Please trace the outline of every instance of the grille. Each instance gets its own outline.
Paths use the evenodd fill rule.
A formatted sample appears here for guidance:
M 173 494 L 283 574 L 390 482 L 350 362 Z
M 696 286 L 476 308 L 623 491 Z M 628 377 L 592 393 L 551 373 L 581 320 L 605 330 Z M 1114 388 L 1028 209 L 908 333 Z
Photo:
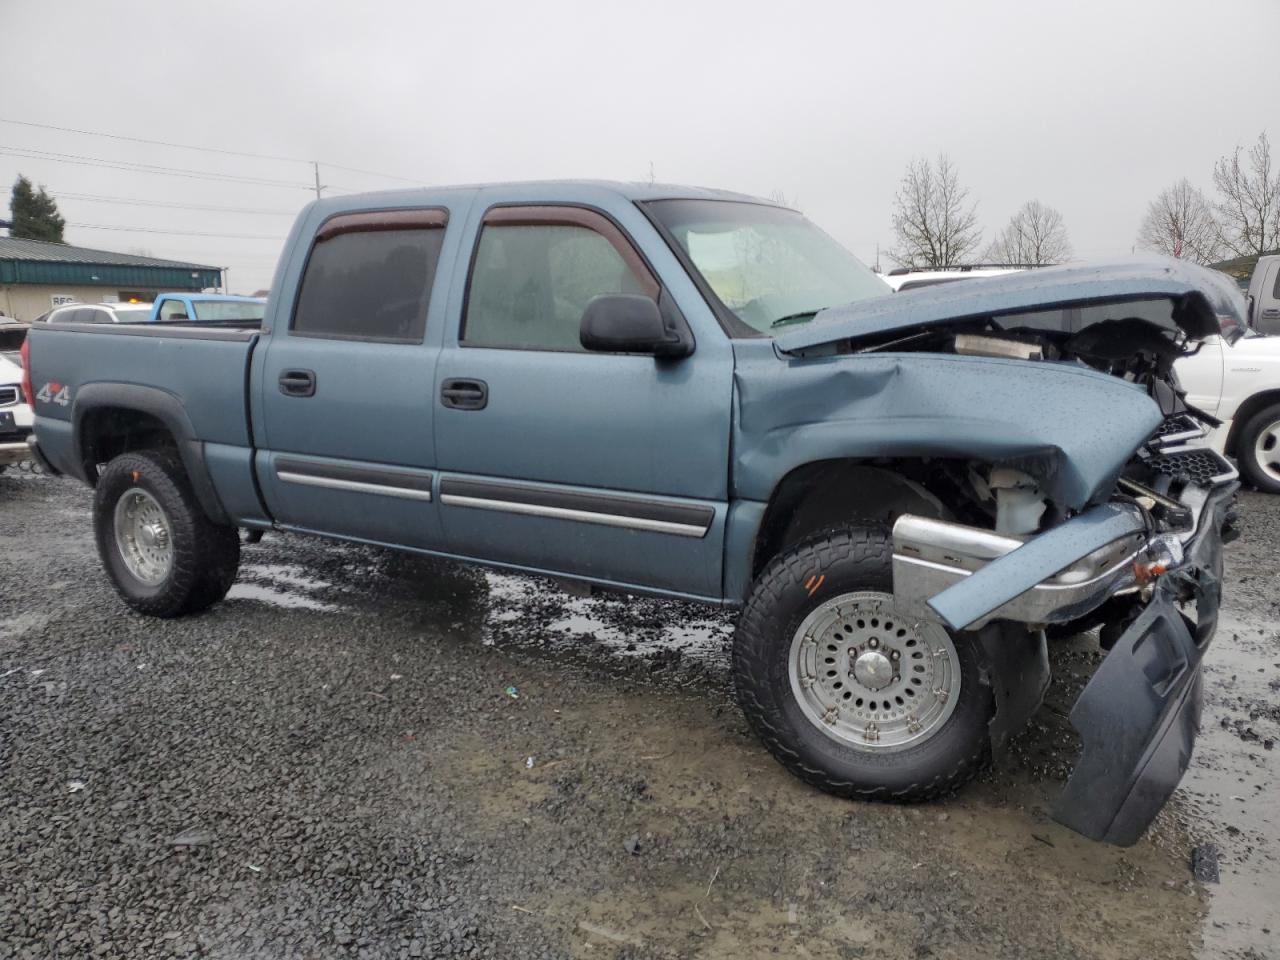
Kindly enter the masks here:
M 18 388 L 13 386 L 0 386 L 0 407 L 12 405 L 18 403 L 19 393 Z
M 1164 446 L 1204 436 L 1205 431 L 1198 421 L 1186 414 L 1177 414 L 1165 418 L 1153 437 L 1154 444 L 1158 446 Z
M 1206 447 L 1180 450 L 1167 450 L 1152 457 L 1149 462 L 1150 468 L 1155 472 L 1176 478 L 1183 477 L 1200 486 L 1211 486 L 1234 479 L 1237 475 L 1235 468 L 1221 456 Z

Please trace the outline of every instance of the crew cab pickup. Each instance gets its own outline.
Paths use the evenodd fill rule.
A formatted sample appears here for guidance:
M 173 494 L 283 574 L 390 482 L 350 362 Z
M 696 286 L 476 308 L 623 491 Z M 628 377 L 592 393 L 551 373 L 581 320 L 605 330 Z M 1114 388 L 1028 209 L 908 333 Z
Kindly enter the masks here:
M 1171 793 L 1187 764 L 1199 716 L 1201 664 L 1217 621 L 1224 537 L 1230 534 L 1236 470 L 1203 442 L 1205 424 L 1182 402 L 1172 363 L 1206 336 L 1234 340 L 1243 328 L 1244 299 L 1224 277 L 1171 260 L 1044 269 L 898 294 L 798 212 L 738 194 L 655 185 L 560 182 L 394 192 L 318 200 L 301 213 L 285 245 L 262 324 L 166 323 L 38 326 L 28 343 L 37 455 L 52 469 L 94 484 L 94 533 L 108 577 L 133 609 L 162 618 L 197 612 L 222 599 L 237 574 L 241 530 L 315 534 L 583 581 L 592 586 L 740 607 L 732 661 L 738 698 L 755 730 L 784 767 L 819 788 L 850 797 L 911 801 L 943 795 L 968 779 L 1036 710 L 1049 679 L 1045 628 L 1099 621 L 1107 655 L 1071 713 L 1083 750 L 1055 815 L 1091 838 L 1133 843 Z

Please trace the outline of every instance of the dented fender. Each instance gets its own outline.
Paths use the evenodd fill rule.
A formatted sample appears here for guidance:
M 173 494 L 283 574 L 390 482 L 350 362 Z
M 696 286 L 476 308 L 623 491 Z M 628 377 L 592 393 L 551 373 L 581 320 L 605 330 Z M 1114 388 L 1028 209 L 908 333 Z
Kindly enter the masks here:
M 794 468 L 820 460 L 885 457 L 943 457 L 1006 464 L 1029 473 L 1061 508 L 1082 509 L 1111 488 L 1126 461 L 1162 421 L 1158 407 L 1139 387 L 1073 363 L 1038 363 L 987 357 L 917 353 L 875 353 L 803 358 L 780 355 L 770 340 L 739 340 L 736 344 L 733 497 L 767 502 L 777 484 Z

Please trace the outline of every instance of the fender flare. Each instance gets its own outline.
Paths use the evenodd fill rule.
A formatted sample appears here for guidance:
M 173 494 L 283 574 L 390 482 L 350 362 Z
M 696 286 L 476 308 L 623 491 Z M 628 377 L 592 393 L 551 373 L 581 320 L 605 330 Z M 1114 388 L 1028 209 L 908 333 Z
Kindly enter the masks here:
M 86 416 L 94 410 L 112 408 L 138 412 L 153 416 L 162 423 L 174 438 L 176 446 L 201 507 L 213 522 L 226 525 L 231 522 L 219 499 L 205 460 L 204 443 L 198 438 L 179 397 L 158 388 L 124 383 L 90 383 L 79 388 L 72 407 L 72 437 L 76 458 L 72 466 L 79 472 L 78 477 L 92 485 L 96 480 L 90 465 L 84 462 L 84 441 L 82 427 Z

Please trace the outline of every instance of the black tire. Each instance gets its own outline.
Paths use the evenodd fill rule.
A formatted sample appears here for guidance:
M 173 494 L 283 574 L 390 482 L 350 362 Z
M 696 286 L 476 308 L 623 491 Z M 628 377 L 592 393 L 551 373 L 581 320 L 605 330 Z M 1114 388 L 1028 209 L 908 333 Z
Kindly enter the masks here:
M 141 613 L 164 619 L 202 611 L 224 597 L 237 576 L 240 551 L 238 530 L 213 523 L 199 505 L 178 455 L 169 451 L 139 451 L 118 456 L 105 467 L 98 480 L 94 500 L 94 530 L 100 558 L 117 592 L 130 607 Z M 149 494 L 163 510 L 172 539 L 173 559 L 169 572 L 159 584 L 150 585 L 135 577 L 126 564 L 116 540 L 114 520 L 116 504 L 128 490 L 137 487 Z
M 972 634 L 948 631 L 960 663 L 960 685 L 953 713 L 923 741 L 892 752 L 855 746 L 824 731 L 805 715 L 791 687 L 788 664 L 793 636 L 806 617 L 823 603 L 840 594 L 871 590 L 892 594 L 891 540 L 884 529 L 853 526 L 820 532 L 775 557 L 757 579 L 738 622 L 733 649 L 734 682 L 739 703 L 758 736 L 784 767 L 801 779 L 829 793 L 863 800 L 922 801 L 949 793 L 973 777 L 990 756 L 988 723 L 994 709 L 989 687 L 983 683 L 980 647 Z M 814 575 L 824 576 L 820 590 L 812 587 Z
M 1259 437 L 1266 431 L 1280 422 L 1280 402 L 1267 406 L 1256 412 L 1245 422 L 1236 439 L 1235 450 L 1240 470 L 1246 480 L 1261 492 L 1280 493 L 1280 481 L 1269 475 L 1259 461 L 1256 448 Z M 1280 442 L 1276 442 L 1268 452 L 1274 453 L 1274 463 L 1280 464 Z

